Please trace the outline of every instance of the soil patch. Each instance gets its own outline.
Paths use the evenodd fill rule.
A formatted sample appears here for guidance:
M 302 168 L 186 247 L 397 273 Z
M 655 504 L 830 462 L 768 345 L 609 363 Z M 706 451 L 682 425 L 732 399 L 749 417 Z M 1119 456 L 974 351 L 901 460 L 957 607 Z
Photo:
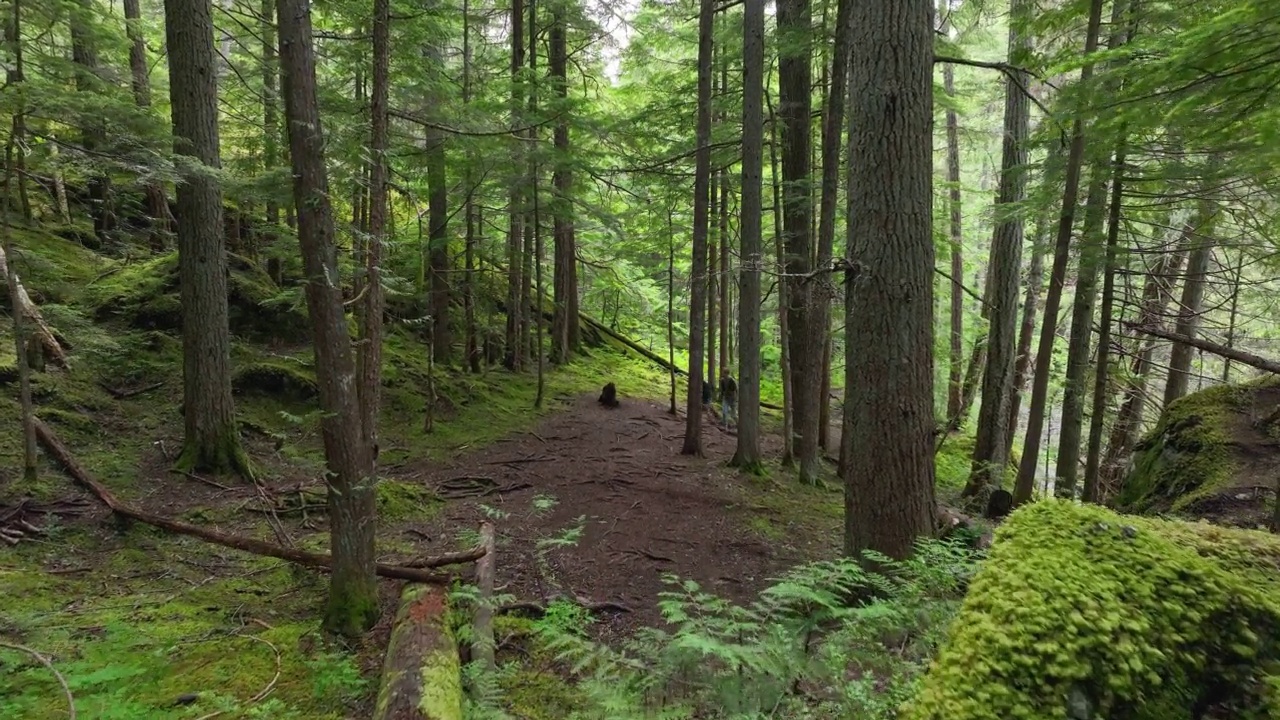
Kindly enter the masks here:
M 667 573 L 694 580 L 720 596 L 746 602 L 783 570 L 802 562 L 836 554 L 839 540 L 838 515 L 831 513 L 794 517 L 774 501 L 795 488 L 775 488 L 769 480 L 749 479 L 726 465 L 735 449 L 736 437 L 708 421 L 704 428 L 704 458 L 680 455 L 685 421 L 655 402 L 625 399 L 616 410 L 602 407 L 593 396 L 576 399 L 567 410 L 544 419 L 533 431 L 519 433 L 447 461 L 403 467 L 393 474 L 403 481 L 420 482 L 437 489 L 479 484 L 493 489 L 483 496 L 449 500 L 441 513 L 428 522 L 401 526 L 401 532 L 432 539 L 433 552 L 458 545 L 453 535 L 461 528 L 474 528 L 487 513 L 498 511 L 498 588 L 523 601 L 565 595 L 626 605 L 630 613 L 600 615 L 608 631 L 624 632 L 661 622 L 657 604 Z M 830 490 L 825 502 L 833 507 L 839 494 Z M 769 436 L 766 446 L 780 441 Z

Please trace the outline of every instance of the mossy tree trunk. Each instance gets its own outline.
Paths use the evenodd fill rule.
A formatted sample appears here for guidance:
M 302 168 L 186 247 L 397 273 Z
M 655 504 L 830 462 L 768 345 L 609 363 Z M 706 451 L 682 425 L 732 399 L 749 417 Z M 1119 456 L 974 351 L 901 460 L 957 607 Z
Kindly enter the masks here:
M 252 472 L 238 433 L 232 396 L 226 248 L 224 244 L 222 192 L 216 174 L 220 167 L 217 92 L 213 44 L 214 26 L 210 4 L 199 0 L 166 0 L 165 7 L 174 149 L 181 158 L 181 179 L 177 187 L 179 272 L 184 360 L 184 447 L 176 465 L 181 469 L 220 472 L 233 471 L 252 479 Z
M 1066 160 L 1063 197 L 1055 241 L 1049 286 L 1047 290 L 1032 387 L 1028 424 L 1014 494 L 1015 504 L 1028 502 L 1033 494 L 1045 418 L 1058 316 L 1070 253 L 1071 237 L 1077 205 L 1081 167 L 1084 159 L 1085 139 L 1083 122 L 1078 117 L 1073 123 L 1071 141 Z M 1103 3 L 1099 0 L 1091 0 L 1084 49 L 1086 57 L 1097 51 Z M 1081 69 L 1080 83 L 1087 83 L 1093 74 L 1093 61 L 1088 61 Z
M 935 251 L 931 229 L 933 87 L 932 83 L 933 5 L 931 0 L 862 0 L 853 3 L 851 22 L 850 126 L 861 130 L 849 134 L 848 220 L 849 260 L 857 263 L 860 272 L 846 284 L 846 349 L 846 386 L 844 437 L 857 437 L 845 460 L 845 552 L 855 557 L 868 548 L 899 559 L 910 554 L 918 537 L 932 534 L 936 509 L 934 497 L 934 314 L 933 282 Z
M 712 51 L 714 20 L 714 0 L 699 0 L 699 40 L 698 49 L 696 149 L 693 220 L 690 317 L 689 322 L 689 366 L 686 405 L 686 427 L 681 454 L 701 455 L 702 398 L 704 337 L 708 264 L 707 253 L 711 167 L 710 147 L 711 126 Z
M 739 401 L 737 444 L 732 464 L 746 472 L 758 472 L 761 464 L 760 443 L 760 308 L 761 300 L 760 273 L 763 262 L 762 219 L 763 146 L 764 28 L 764 0 L 745 0 L 743 18 L 743 122 L 742 143 L 740 257 L 739 269 L 741 293 L 739 308 L 740 354 Z
M 996 210 L 997 223 L 993 236 L 987 286 L 988 316 L 986 363 L 971 476 L 964 491 L 965 496 L 977 496 L 988 486 L 1002 486 L 1009 451 L 1006 440 L 1018 352 L 1017 346 L 1018 296 L 1024 221 L 1020 208 L 1026 197 L 1027 140 L 1029 136 L 1030 102 L 1023 89 L 1028 87 L 1029 73 L 1016 71 L 1006 78 L 1002 159 Z M 1026 28 L 1028 5 L 1025 1 L 1012 4 L 1008 43 L 1009 63 L 1015 67 L 1024 67 L 1031 50 Z M 953 247 L 953 273 L 963 272 L 963 265 L 956 266 L 958 235 L 958 194 L 952 197 Z M 952 313 L 956 312 L 956 289 L 952 283 Z M 948 123 L 949 144 L 952 130 L 949 112 Z M 957 325 L 953 319 L 953 343 Z M 958 159 L 956 176 L 953 181 L 958 181 Z
M 408 584 L 404 589 L 387 648 L 373 720 L 463 720 L 461 670 L 455 640 L 448 621 L 448 587 L 424 584 Z
M 290 147 L 299 241 L 307 281 L 306 297 L 313 328 L 313 342 L 323 417 L 321 423 L 326 458 L 333 566 L 323 624 L 328 630 L 356 637 L 373 625 L 379 613 L 375 568 L 376 509 L 370 449 L 363 441 L 352 348 L 344 314 L 338 271 L 334 219 L 324 158 L 324 139 L 318 105 L 312 28 L 308 0 L 277 0 L 281 62 L 283 69 L 285 109 Z

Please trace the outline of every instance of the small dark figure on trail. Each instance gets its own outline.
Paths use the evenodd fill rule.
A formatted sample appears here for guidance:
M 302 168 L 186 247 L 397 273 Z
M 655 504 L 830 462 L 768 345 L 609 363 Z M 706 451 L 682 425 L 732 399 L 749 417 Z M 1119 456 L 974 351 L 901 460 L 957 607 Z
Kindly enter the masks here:
M 606 407 L 613 408 L 619 407 L 619 402 L 617 399 L 617 393 L 615 384 L 611 382 L 605 385 L 599 398 L 598 402 Z
M 713 386 L 712 381 L 709 379 L 702 383 L 702 403 L 704 408 L 711 407 L 713 400 Z
M 736 383 L 731 375 L 727 372 L 721 374 L 720 388 L 722 411 L 722 419 L 726 428 L 736 425 L 736 398 L 737 388 Z
M 989 497 L 985 513 L 985 518 L 993 520 L 1001 519 L 1009 514 L 1012 509 L 1013 503 L 1013 497 L 1011 493 L 1002 489 L 993 489 Z

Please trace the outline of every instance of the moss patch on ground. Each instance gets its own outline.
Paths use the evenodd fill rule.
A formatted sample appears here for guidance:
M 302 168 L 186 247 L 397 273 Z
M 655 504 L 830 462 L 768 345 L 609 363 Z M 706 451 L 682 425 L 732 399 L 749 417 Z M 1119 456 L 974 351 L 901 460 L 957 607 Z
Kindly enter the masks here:
M 1275 693 L 1280 657 L 1280 540 L 1268 534 L 1120 515 L 1097 507 L 1047 500 L 1016 511 L 998 531 L 987 561 L 973 581 L 947 643 L 928 675 L 920 694 L 903 716 L 909 720 L 982 720 L 1123 717 L 1135 720 L 1191 720 L 1207 709 L 1222 717 L 1271 718 L 1280 714 L 1280 697 Z

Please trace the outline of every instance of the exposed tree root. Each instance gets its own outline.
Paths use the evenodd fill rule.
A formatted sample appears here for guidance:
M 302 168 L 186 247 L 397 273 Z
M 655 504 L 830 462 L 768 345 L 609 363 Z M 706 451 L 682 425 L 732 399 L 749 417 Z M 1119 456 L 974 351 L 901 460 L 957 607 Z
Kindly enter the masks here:
M 330 568 L 332 563 L 331 555 L 324 553 L 315 553 L 284 547 L 256 539 L 222 533 L 150 513 L 132 507 L 118 500 L 110 491 L 83 468 L 51 429 L 41 419 L 35 418 L 37 437 L 48 452 L 67 472 L 75 481 L 91 491 L 115 514 L 180 534 L 199 538 L 211 543 L 253 554 L 277 558 L 311 567 Z M 486 553 L 483 545 L 469 550 L 424 559 L 407 566 L 377 564 L 376 572 L 379 576 L 425 583 L 437 583 L 447 580 L 446 576 L 428 571 L 428 569 L 474 561 Z
M 41 653 L 31 648 L 22 645 L 0 641 L 0 646 L 28 654 L 44 666 L 53 674 L 63 690 L 69 706 L 69 720 L 75 720 L 76 716 L 75 700 L 65 679 L 48 658 Z

